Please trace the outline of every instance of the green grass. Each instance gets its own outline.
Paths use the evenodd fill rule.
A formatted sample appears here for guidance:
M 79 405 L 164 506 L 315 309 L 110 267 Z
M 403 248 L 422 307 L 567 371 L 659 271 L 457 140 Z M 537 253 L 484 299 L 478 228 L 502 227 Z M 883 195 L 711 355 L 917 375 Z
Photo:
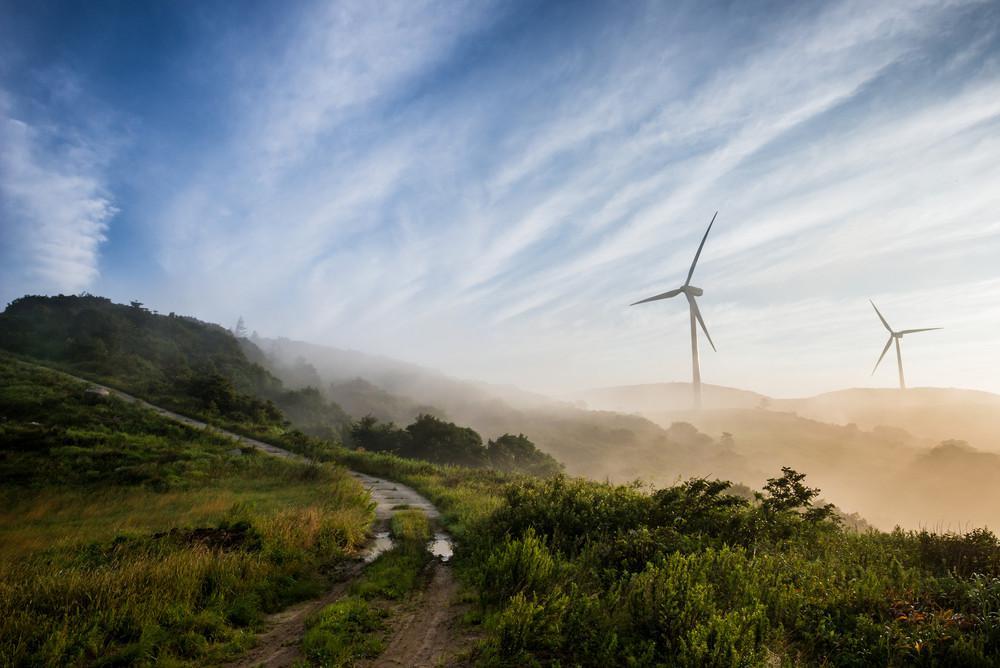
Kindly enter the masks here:
M 235 657 L 251 643 L 253 632 L 265 614 L 323 591 L 330 567 L 362 543 L 373 515 L 370 501 L 358 483 L 333 464 L 316 465 L 282 460 L 238 448 L 228 439 L 173 423 L 149 411 L 112 398 L 92 405 L 84 400 L 84 386 L 53 373 L 0 357 L 0 665 L 78 665 L 125 664 L 202 665 Z
M 475 596 L 486 637 L 475 658 L 483 665 L 757 666 L 769 664 L 847 666 L 1000 666 L 1000 541 L 991 533 L 851 532 L 830 521 L 828 509 L 812 506 L 812 490 L 788 473 L 756 498 L 733 498 L 724 485 L 702 480 L 657 490 L 561 477 L 547 479 L 428 463 L 354 451 L 270 425 L 242 424 L 283 447 L 413 486 L 436 504 L 456 539 L 455 570 Z M 0 500 L 8 505 L 0 513 L 0 664 L 85 665 L 109 662 L 201 665 L 239 654 L 263 613 L 318 592 L 326 569 L 361 539 L 372 513 L 358 485 L 332 464 L 300 465 L 233 450 L 226 439 L 176 425 L 118 401 L 87 405 L 77 383 L 0 358 Z M 311 619 L 306 649 L 314 663 L 347 664 L 378 652 L 386 632 L 384 612 L 419 586 L 427 565 L 427 520 L 405 509 L 392 526 L 399 545 L 372 564 L 343 600 Z
M 479 611 L 467 617 L 483 624 L 486 636 L 475 658 L 483 666 L 539 665 L 732 666 L 787 665 L 870 666 L 1000 666 L 1000 541 L 987 530 L 945 535 L 925 532 L 857 532 L 838 527 L 815 508 L 797 505 L 795 485 L 776 485 L 758 500 L 734 499 L 724 494 L 725 486 L 701 481 L 655 491 L 570 478 L 539 479 L 421 463 L 383 455 L 341 451 L 336 456 L 351 467 L 411 485 L 437 504 L 456 539 L 455 569 L 467 586 L 478 592 Z
M 391 534 L 399 541 L 406 543 L 412 543 L 416 545 L 429 541 L 432 535 L 430 524 L 427 517 L 422 511 L 414 509 L 404 509 L 395 512 L 390 522 Z
M 388 611 L 358 596 L 348 596 L 322 609 L 307 624 L 307 630 L 303 640 L 303 652 L 311 663 L 330 668 L 353 665 L 357 660 L 377 657 L 385 648 L 386 619 L 389 615 Z
M 425 514 L 418 510 L 403 510 L 395 513 L 391 521 L 391 528 L 396 545 L 369 565 L 361 577 L 351 584 L 348 595 L 320 611 L 307 622 L 307 630 L 303 643 L 303 650 L 309 661 L 317 665 L 334 667 L 353 665 L 358 660 L 377 656 L 384 648 L 387 631 L 386 620 L 390 615 L 390 603 L 403 599 L 417 589 L 425 578 L 426 568 L 431 558 L 425 546 L 431 535 L 431 526 Z

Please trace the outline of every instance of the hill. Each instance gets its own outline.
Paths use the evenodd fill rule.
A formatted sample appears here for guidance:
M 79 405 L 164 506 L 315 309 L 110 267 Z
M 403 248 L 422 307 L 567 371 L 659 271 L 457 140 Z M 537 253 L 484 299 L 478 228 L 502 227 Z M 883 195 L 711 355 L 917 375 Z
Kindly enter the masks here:
M 792 411 L 802 416 L 836 424 L 854 423 L 863 428 L 871 428 L 881 425 L 904 428 L 913 433 L 936 440 L 961 439 L 981 449 L 1000 452 L 1000 434 L 997 418 L 1000 413 L 1000 395 L 979 391 L 950 388 L 911 388 L 903 392 L 896 389 L 864 389 L 857 388 L 822 394 L 811 398 L 772 400 L 772 407 L 781 410 Z
M 283 427 L 287 416 L 299 427 L 318 436 L 335 437 L 348 427 L 349 418 L 338 406 L 323 399 L 317 391 L 285 389 L 280 380 L 246 355 L 244 347 L 222 326 L 171 313 L 163 316 L 147 309 L 138 301 L 125 306 L 97 296 L 59 296 L 51 297 L 27 296 L 13 301 L 0 316 L 0 349 L 33 359 L 42 360 L 72 372 L 120 387 L 166 406 L 217 421 L 254 425 L 261 430 Z M 259 350 L 254 357 L 264 359 Z
M 686 410 L 692 408 L 692 389 L 689 383 L 676 382 L 596 388 L 572 394 L 572 399 L 582 401 L 588 406 L 596 409 L 632 413 L 658 412 L 672 410 Z M 746 409 L 760 407 L 770 401 L 769 397 L 754 392 L 716 385 L 702 384 L 702 403 L 704 408 L 709 410 L 728 409 Z
M 367 493 L 341 467 L 314 465 L 266 456 L 222 436 L 180 424 L 117 397 L 88 395 L 86 384 L 0 354 L 0 665 L 150 665 L 205 666 L 238 658 L 266 614 L 327 590 L 332 570 L 363 543 L 372 515 Z
M 266 356 L 261 363 L 290 386 L 311 385 L 322 388 L 325 395 L 359 417 L 369 414 L 380 419 L 406 423 L 422 412 L 467 425 L 491 439 L 506 433 L 525 433 L 542 450 L 564 463 L 568 473 L 601 479 L 673 481 L 682 476 L 724 472 L 741 481 L 747 469 L 737 453 L 707 451 L 702 447 L 713 440 L 683 427 L 665 429 L 640 416 L 607 411 L 595 411 L 514 388 L 452 378 L 432 370 L 388 358 L 291 340 L 258 338 L 252 341 Z
M 1000 496 L 981 484 L 977 492 L 990 503 L 974 503 L 965 492 L 968 470 L 971 461 L 979 461 L 985 471 L 993 471 L 993 455 L 947 448 L 934 450 L 942 441 L 960 437 L 962 402 L 951 403 L 953 430 L 944 422 L 929 435 L 917 430 L 922 421 L 885 412 L 868 422 L 857 420 L 838 423 L 787 409 L 806 406 L 744 390 L 711 385 L 704 387 L 705 411 L 690 411 L 690 384 L 672 383 L 603 388 L 583 391 L 562 402 L 524 392 L 451 378 L 431 370 L 387 358 L 284 339 L 257 341 L 267 358 L 261 363 L 286 382 L 312 382 L 356 416 L 362 413 L 403 424 L 422 412 L 466 424 L 488 437 L 508 432 L 526 433 L 537 446 L 565 464 L 567 473 L 621 482 L 639 479 L 655 484 L 668 484 L 693 476 L 720 477 L 757 488 L 782 465 L 808 472 L 830 500 L 883 528 L 931 526 L 956 527 L 968 522 L 1000 527 Z M 940 463 L 947 476 L 935 478 L 927 467 L 932 460 Z M 968 393 L 981 401 L 981 393 Z
M 694 476 L 719 477 L 757 488 L 782 465 L 808 472 L 832 502 L 887 529 L 895 524 L 957 526 L 967 522 L 1000 526 L 1000 498 L 981 484 L 980 472 L 994 470 L 994 456 L 973 449 L 937 448 L 941 441 L 963 437 L 965 424 L 987 433 L 986 414 L 993 397 L 984 393 L 956 393 L 932 418 L 925 418 L 939 391 L 915 390 L 909 403 L 892 403 L 863 398 L 883 396 L 879 391 L 841 393 L 832 400 L 792 403 L 737 389 L 709 386 L 705 393 L 708 405 L 723 407 L 699 411 L 662 409 L 664 405 L 687 406 L 689 386 L 681 383 L 611 388 L 581 393 L 594 405 L 623 411 L 593 410 L 510 388 L 457 379 L 405 362 L 285 339 L 238 340 L 221 327 L 178 316 L 152 314 L 139 305 L 123 306 L 95 297 L 26 298 L 15 302 L 0 317 L 0 346 L 115 382 L 148 398 L 256 430 L 257 435 L 282 434 L 286 419 L 314 436 L 353 444 L 352 421 L 371 414 L 383 426 L 367 443 L 389 443 L 390 450 L 413 455 L 427 447 L 437 461 L 444 461 L 439 437 L 409 442 L 405 434 L 440 432 L 461 451 L 466 427 L 481 435 L 481 448 L 507 435 L 525 434 L 535 446 L 563 463 L 567 473 L 621 482 L 638 479 L 664 485 Z M 803 415 L 833 406 L 871 418 L 836 424 Z M 972 412 L 980 411 L 980 421 L 963 419 L 963 396 L 970 397 Z M 417 427 L 420 414 L 439 419 L 431 431 Z M 925 424 L 939 429 L 930 437 L 919 431 Z M 979 490 L 980 503 L 966 494 L 970 486 Z M 884 426 L 891 419 L 912 428 Z M 401 430 L 388 422 L 411 426 Z
M 299 358 L 284 364 L 278 356 L 265 354 L 256 344 L 217 325 L 182 316 L 156 314 L 136 302 L 126 306 L 92 296 L 26 297 L 13 301 L 0 316 L 0 349 L 60 367 L 76 374 L 114 385 L 159 404 L 262 439 L 292 438 L 315 453 L 323 442 L 352 443 L 359 432 L 351 418 L 331 397 L 331 393 L 351 401 L 352 409 L 367 409 L 356 417 L 387 412 L 394 418 L 414 402 L 396 398 L 359 379 L 344 384 L 339 392 L 320 391 L 323 383 L 314 367 Z M 382 444 L 394 452 L 444 463 L 471 463 L 515 470 L 556 471 L 560 466 L 519 434 L 514 423 L 485 442 L 476 433 L 446 420 L 417 416 L 432 409 L 414 404 L 415 410 L 403 422 L 413 422 L 404 431 L 385 424 L 377 432 L 386 438 L 369 439 L 364 445 Z M 366 370 L 381 378 L 368 356 L 332 350 L 332 360 L 320 357 L 325 372 L 348 362 L 347 372 Z M 459 394 L 461 384 L 441 376 L 434 379 L 437 386 Z M 281 375 L 293 390 L 264 366 L 268 365 Z M 408 369 L 403 376 L 415 375 Z
M 1000 512 L 994 510 L 1000 499 L 988 480 L 1000 471 L 1000 436 L 995 417 L 1000 411 L 1000 395 L 956 389 L 914 388 L 903 392 L 893 389 L 853 389 L 800 399 L 775 399 L 756 393 L 710 385 L 704 387 L 705 411 L 690 411 L 690 385 L 685 382 L 595 389 L 573 395 L 591 406 L 640 414 L 666 430 L 677 423 L 687 423 L 740 457 L 730 467 L 711 470 L 706 475 L 731 477 L 751 486 L 760 485 L 768 472 L 785 465 L 806 472 L 843 508 L 859 512 L 878 527 L 889 528 L 898 523 L 904 526 L 960 527 L 971 523 L 1000 526 Z M 656 482 L 667 482 L 651 474 Z

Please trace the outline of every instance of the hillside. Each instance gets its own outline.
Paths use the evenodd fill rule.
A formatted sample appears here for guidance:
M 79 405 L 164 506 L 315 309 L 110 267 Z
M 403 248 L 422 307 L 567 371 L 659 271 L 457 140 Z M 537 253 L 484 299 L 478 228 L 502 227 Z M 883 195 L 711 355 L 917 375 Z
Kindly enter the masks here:
M 586 410 L 575 405 L 513 388 L 456 379 L 412 364 L 336 348 L 282 339 L 256 339 L 255 345 L 265 354 L 262 364 L 291 387 L 309 385 L 322 388 L 325 395 L 359 418 L 367 414 L 404 424 L 422 412 L 470 426 L 489 439 L 508 433 L 525 433 L 541 449 L 565 464 L 567 473 L 624 481 L 637 479 L 671 481 L 691 475 L 723 474 L 746 480 L 748 467 L 738 453 L 703 448 L 713 440 L 681 428 L 673 430 L 659 427 L 643 417 L 610 411 Z M 759 477 L 757 469 L 752 467 L 754 480 Z
M 113 385 L 180 412 L 265 439 L 292 437 L 314 454 L 328 443 L 351 443 L 358 440 L 355 422 L 329 395 L 335 394 L 348 400 L 357 418 L 388 413 L 392 419 L 413 402 L 396 398 L 359 379 L 343 384 L 344 392 L 321 392 L 323 382 L 314 368 L 299 358 L 291 365 L 282 364 L 245 338 L 239 339 L 220 326 L 181 316 L 155 314 L 136 302 L 125 306 L 94 296 L 63 296 L 55 297 L 26 297 L 14 301 L 0 316 L 0 348 L 33 360 L 41 360 L 80 375 Z M 428 417 L 432 412 L 443 418 L 442 412 L 414 404 L 414 411 L 399 424 L 412 423 L 404 429 L 382 424 L 363 445 L 379 446 L 405 456 L 420 457 L 441 463 L 462 463 L 536 472 L 559 470 L 559 464 L 541 452 L 527 439 L 519 438 L 516 423 L 483 439 L 478 433 L 443 419 Z M 461 384 L 441 376 L 438 383 L 455 391 Z M 334 366 L 345 359 L 369 360 L 367 356 L 349 354 L 334 359 Z M 281 374 L 293 390 L 265 368 L 265 364 Z M 359 369 L 357 364 L 347 367 L 352 372 Z
M 216 420 L 257 425 L 259 429 L 281 428 L 287 416 L 300 428 L 317 436 L 338 437 L 347 426 L 350 419 L 338 406 L 307 390 L 289 390 L 261 365 L 250 360 L 239 342 L 223 327 L 172 313 L 165 315 L 154 313 L 135 301 L 130 305 L 115 304 L 106 298 L 91 296 L 24 297 L 13 301 L 0 316 L 0 349 L 46 362 L 84 376 L 101 380 L 181 411 Z M 258 351 L 254 357 L 264 359 Z
M 949 388 L 909 388 L 904 393 L 896 389 L 862 389 L 856 388 L 823 394 L 811 398 L 772 400 L 772 406 L 777 409 L 791 411 L 808 418 L 839 424 L 854 423 L 863 428 L 871 428 L 881 425 L 903 428 L 915 434 L 936 440 L 957 439 L 966 441 L 980 449 L 1000 452 L 1000 420 L 1000 395 L 978 391 Z
M 565 463 L 567 473 L 622 482 L 639 479 L 655 484 L 668 484 L 693 476 L 720 477 L 758 488 L 781 465 L 808 472 L 829 500 L 883 528 L 933 526 L 1000 525 L 1000 496 L 983 484 L 976 488 L 986 503 L 974 502 L 967 492 L 968 469 L 972 460 L 979 461 L 983 471 L 994 471 L 998 461 L 993 455 L 946 448 L 932 451 L 942 441 L 957 437 L 965 421 L 961 403 L 950 404 L 954 430 L 942 425 L 928 436 L 919 430 L 921 419 L 890 421 L 894 414 L 881 412 L 882 420 L 837 422 L 790 411 L 791 403 L 749 391 L 710 385 L 704 388 L 706 410 L 691 412 L 689 383 L 669 383 L 594 389 L 572 395 L 573 404 L 450 378 L 430 370 L 385 358 L 283 339 L 260 341 L 266 358 L 262 363 L 285 381 L 318 384 L 327 396 L 350 410 L 405 424 L 421 411 L 466 424 L 488 437 L 507 432 L 526 433 L 539 448 Z M 929 461 L 942 463 L 943 476 L 934 476 Z M 972 413 L 985 404 L 974 403 Z M 899 393 L 886 391 L 890 399 Z
M 954 393 L 932 420 L 926 407 L 940 392 L 916 390 L 908 403 L 900 404 L 896 392 L 845 392 L 832 401 L 792 404 L 736 389 L 708 386 L 707 404 L 728 407 L 698 411 L 661 409 L 665 403 L 686 404 L 689 386 L 683 383 L 625 387 L 586 392 L 590 406 L 619 407 L 621 411 L 591 410 L 513 389 L 460 380 L 404 362 L 284 339 L 238 340 L 221 327 L 174 315 L 162 315 L 88 296 L 19 299 L 0 316 L 0 347 L 46 359 L 74 371 L 109 380 L 142 395 L 218 421 L 237 423 L 259 435 L 282 433 L 286 419 L 307 433 L 337 442 L 353 443 L 351 422 L 371 414 L 382 424 L 364 443 L 415 456 L 433 452 L 434 461 L 448 461 L 441 443 L 452 443 L 455 461 L 465 461 L 466 427 L 473 429 L 480 448 L 505 435 L 525 434 L 538 449 L 556 458 L 570 474 L 623 482 L 639 479 L 659 485 L 695 476 L 718 477 L 756 487 L 782 465 L 808 472 L 832 502 L 849 512 L 857 512 L 878 526 L 957 526 L 968 523 L 1000 526 L 1000 501 L 989 486 L 979 485 L 978 501 L 968 495 L 968 482 L 996 469 L 995 456 L 979 450 L 935 446 L 967 432 L 969 424 L 986 433 L 986 412 L 993 397 L 984 393 Z M 871 423 L 836 424 L 802 414 L 834 405 L 872 414 Z M 419 414 L 435 416 L 442 435 L 412 443 L 406 433 L 424 433 L 415 422 Z M 980 410 L 981 421 L 965 420 L 960 397 L 970 396 L 972 414 Z M 913 423 L 911 430 L 883 425 L 890 419 Z M 932 438 L 918 431 L 925 422 L 939 429 Z M 485 454 L 473 448 L 476 462 Z M 862 400 L 885 395 L 887 401 Z M 777 407 L 799 408 L 798 414 Z M 896 405 L 895 413 L 880 408 Z
M 692 393 L 691 384 L 676 382 L 611 387 L 591 389 L 572 394 L 572 399 L 583 402 L 590 408 L 628 413 L 643 413 L 690 409 L 692 405 Z M 702 404 L 705 409 L 713 410 L 726 409 L 743 409 L 756 408 L 766 404 L 770 399 L 764 395 L 749 391 L 716 385 L 702 384 Z
M 332 570 L 363 542 L 372 517 L 367 496 L 341 468 L 306 464 L 263 455 L 228 438 L 180 424 L 116 397 L 87 394 L 85 384 L 0 354 L 0 665 L 157 665 L 201 666 L 221 663 L 241 655 L 266 614 L 326 591 Z

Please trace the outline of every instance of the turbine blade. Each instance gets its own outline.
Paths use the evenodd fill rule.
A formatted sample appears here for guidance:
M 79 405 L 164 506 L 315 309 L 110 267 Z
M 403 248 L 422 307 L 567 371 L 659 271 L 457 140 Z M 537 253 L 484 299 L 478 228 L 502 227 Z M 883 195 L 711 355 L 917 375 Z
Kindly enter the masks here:
M 715 219 L 717 218 L 718 211 L 716 211 L 711 220 L 698 248 L 688 274 L 687 279 L 684 285 L 686 286 L 690 284 L 696 265 L 698 261 L 704 245 Z
M 940 330 L 944 328 L 941 327 L 934 327 L 930 328 L 925 328 L 915 329 L 903 330 L 899 333 L 900 335 L 920 332 Z
M 873 376 L 877 368 L 891 346 L 893 342 L 893 336 L 890 336 L 881 354 L 878 359 L 874 368 L 873 369 L 872 374 Z
M 676 296 L 683 291 L 680 289 L 676 289 L 657 295 L 653 296 L 631 304 L 632 306 L 636 305 L 649 302 L 658 300 L 671 298 Z
M 708 331 L 695 298 L 691 297 L 690 302 L 697 320 L 710 344 L 714 351 L 717 352 L 717 350 Z
M 882 323 L 891 334 L 893 331 L 890 326 L 874 304 L 873 301 L 869 300 Z

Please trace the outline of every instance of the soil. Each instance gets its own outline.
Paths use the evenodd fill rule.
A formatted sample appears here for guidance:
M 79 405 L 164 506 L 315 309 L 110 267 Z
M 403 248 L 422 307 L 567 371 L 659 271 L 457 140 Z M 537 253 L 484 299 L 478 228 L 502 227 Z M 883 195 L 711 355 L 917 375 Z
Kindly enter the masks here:
M 386 649 L 382 655 L 366 664 L 374 668 L 404 666 L 412 668 L 467 665 L 463 656 L 477 639 L 462 624 L 461 618 L 466 608 L 458 601 L 458 586 L 449 565 L 440 559 L 434 559 L 427 586 L 408 601 L 396 607 L 390 622 L 391 632 Z M 338 575 L 338 582 L 322 597 L 301 603 L 270 616 L 266 623 L 266 630 L 257 637 L 257 644 L 239 660 L 227 665 L 242 668 L 262 666 L 284 668 L 301 660 L 300 642 L 305 632 L 305 624 L 310 615 L 342 597 L 353 578 L 360 574 L 365 562 L 359 559 L 347 563 Z M 376 524 L 383 530 L 388 528 L 388 520 L 399 506 L 424 510 L 431 521 L 440 520 L 440 512 L 426 499 L 406 485 L 351 471 L 368 491 L 376 505 Z M 146 407 L 174 420 L 196 428 L 207 429 L 231 437 L 243 445 L 283 458 L 302 459 L 300 456 L 267 443 L 233 433 L 153 405 L 119 390 L 94 384 L 93 387 Z M 170 537 L 209 542 L 220 541 L 225 545 L 242 541 L 244 536 L 206 534 L 207 530 L 197 529 L 184 536 L 163 534 Z M 439 531 L 434 540 L 448 544 L 450 554 L 450 537 Z
M 432 572 L 428 586 L 393 616 L 392 633 L 385 651 L 377 658 L 365 665 L 375 668 L 406 667 L 419 668 L 431 668 L 441 666 L 468 666 L 464 656 L 476 641 L 476 636 L 468 632 L 461 618 L 467 607 L 458 602 L 458 588 L 451 567 L 435 559 L 432 565 Z
M 341 574 L 344 580 L 337 583 L 322 597 L 306 601 L 269 616 L 266 623 L 267 630 L 257 636 L 257 644 L 236 662 L 226 664 L 230 668 L 254 668 L 260 666 L 266 666 L 270 668 L 285 668 L 304 658 L 299 647 L 306 630 L 305 625 L 310 615 L 337 600 L 346 592 L 351 580 L 361 572 L 363 565 L 359 562 L 353 562 L 347 566 Z

